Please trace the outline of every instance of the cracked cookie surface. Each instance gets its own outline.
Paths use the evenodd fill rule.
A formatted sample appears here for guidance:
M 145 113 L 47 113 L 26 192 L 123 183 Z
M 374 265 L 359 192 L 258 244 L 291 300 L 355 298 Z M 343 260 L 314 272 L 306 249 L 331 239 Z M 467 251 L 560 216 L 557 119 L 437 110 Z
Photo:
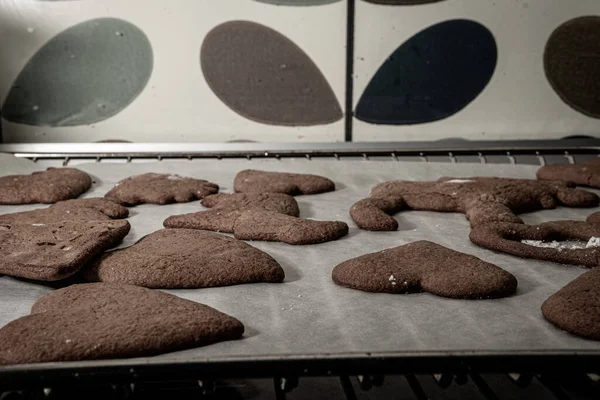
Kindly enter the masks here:
M 66 221 L 44 224 L 0 224 L 0 273 L 12 276 L 44 281 L 53 281 L 66 278 L 74 274 L 83 267 L 93 258 L 108 249 L 117 245 L 128 234 L 130 227 L 129 223 L 123 220 L 107 221 Z

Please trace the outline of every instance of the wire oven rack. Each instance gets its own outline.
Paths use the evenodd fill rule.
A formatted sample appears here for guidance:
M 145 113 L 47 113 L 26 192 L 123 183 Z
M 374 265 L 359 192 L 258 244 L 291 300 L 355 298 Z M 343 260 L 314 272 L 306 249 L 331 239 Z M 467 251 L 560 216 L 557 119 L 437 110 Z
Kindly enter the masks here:
M 331 357 L 283 359 L 257 359 L 250 362 L 225 361 L 208 365 L 163 365 L 124 367 L 43 370 L 25 369 L 18 372 L 0 372 L 0 400 L 11 398 L 71 398 L 92 397 L 122 399 L 162 395 L 179 398 L 252 399 L 334 398 L 357 399 L 385 398 L 440 399 L 532 399 L 600 399 L 600 357 L 587 355 L 543 356 L 525 353 L 517 358 L 498 355 L 449 357 L 441 354 L 424 357 L 407 355 L 401 358 L 376 357 L 356 359 Z M 600 139 L 577 138 L 554 141 L 468 142 L 457 140 L 434 142 L 383 143 L 273 144 L 258 143 L 176 144 L 95 143 L 91 144 L 0 144 L 0 152 L 30 159 L 45 166 L 65 166 L 86 162 L 137 162 L 153 160 L 211 158 L 302 158 L 333 157 L 338 160 L 350 159 L 460 163 L 500 163 L 540 165 L 562 163 L 580 163 L 600 157 Z

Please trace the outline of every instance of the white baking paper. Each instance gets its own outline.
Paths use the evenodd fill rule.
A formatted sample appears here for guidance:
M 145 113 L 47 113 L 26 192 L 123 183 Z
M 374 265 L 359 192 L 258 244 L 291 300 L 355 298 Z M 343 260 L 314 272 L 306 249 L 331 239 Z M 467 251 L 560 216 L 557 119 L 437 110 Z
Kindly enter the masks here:
M 247 328 L 243 339 L 145 359 L 104 361 L 99 364 L 123 364 L 204 361 L 269 357 L 283 358 L 306 356 L 329 357 L 393 355 L 446 352 L 450 354 L 539 353 L 543 354 L 600 352 L 600 343 L 578 338 L 560 330 L 544 320 L 540 308 L 543 301 L 586 270 L 580 267 L 522 259 L 489 251 L 475 246 L 468 240 L 469 226 L 463 214 L 404 211 L 396 215 L 400 225 L 398 232 L 370 232 L 359 230 L 349 217 L 348 210 L 355 201 L 367 196 L 372 185 L 387 180 L 434 180 L 440 177 L 496 176 L 534 178 L 537 166 L 495 165 L 322 159 L 247 160 L 243 159 L 205 160 L 133 163 L 93 163 L 76 165 L 94 176 L 95 184 L 85 197 L 102 196 L 118 181 L 129 176 L 146 172 L 171 173 L 207 179 L 219 184 L 223 192 L 231 192 L 235 174 L 245 168 L 320 174 L 333 179 L 338 187 L 335 192 L 318 195 L 297 197 L 303 218 L 346 221 L 350 227 L 350 235 L 338 241 L 313 246 L 294 246 L 281 243 L 249 242 L 254 246 L 271 254 L 284 267 L 286 278 L 283 284 L 252 284 L 206 289 L 168 291 L 178 296 L 206 304 L 240 319 Z M 456 250 L 474 255 L 510 271 L 519 281 L 518 292 L 512 297 L 495 300 L 453 300 L 426 293 L 405 295 L 373 294 L 339 287 L 331 281 L 331 271 L 337 264 L 354 257 L 422 239 L 427 239 Z M 29 313 L 31 305 L 39 298 L 52 290 L 51 285 L 0 277 L 0 326 Z M 162 206 L 146 205 L 130 208 L 132 229 L 122 246 L 130 245 L 143 236 L 162 228 L 162 222 L 167 216 L 201 210 L 200 202 Z M 527 223 L 564 219 L 582 220 L 597 209 L 560 208 L 523 215 Z M 0 214 L 38 208 L 42 205 L 0 206 Z

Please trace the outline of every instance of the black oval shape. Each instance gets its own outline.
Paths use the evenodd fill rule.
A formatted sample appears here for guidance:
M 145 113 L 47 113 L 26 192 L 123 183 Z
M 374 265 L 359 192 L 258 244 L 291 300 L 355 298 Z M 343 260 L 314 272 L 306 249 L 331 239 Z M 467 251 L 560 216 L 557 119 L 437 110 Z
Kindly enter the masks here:
M 382 65 L 369 83 L 356 107 L 355 116 L 360 120 L 377 124 L 403 125 L 424 123 L 444 119 L 460 111 L 476 98 L 488 84 L 495 70 L 497 58 L 497 47 L 492 33 L 484 26 L 476 22 L 468 20 L 450 20 L 429 27 L 410 38 L 396 50 L 392 54 Z
M 544 67 L 547 78 L 553 88 L 562 100 L 572 108 L 590 117 L 600 118 L 600 16 L 587 16 L 573 19 L 559 26 L 551 35 L 546 45 L 544 56 Z

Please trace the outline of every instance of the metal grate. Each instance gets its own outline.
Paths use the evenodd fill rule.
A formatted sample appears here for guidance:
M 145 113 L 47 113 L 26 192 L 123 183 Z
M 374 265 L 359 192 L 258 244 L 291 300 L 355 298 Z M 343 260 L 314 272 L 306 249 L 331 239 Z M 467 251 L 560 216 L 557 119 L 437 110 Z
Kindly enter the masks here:
M 411 374 L 385 376 L 351 376 L 260 379 L 250 380 L 222 380 L 216 381 L 196 380 L 168 382 L 164 381 L 113 384 L 107 383 L 101 385 L 40 388 L 6 392 L 0 396 L 1 400 L 38 398 L 57 399 L 99 398 L 109 400 L 157 398 L 161 397 L 183 399 L 272 399 L 276 400 L 313 399 L 339 399 L 356 400 L 387 399 L 414 399 L 419 400 L 434 399 L 447 400 L 462 399 L 485 400 L 512 399 L 583 400 L 600 398 L 600 385 L 596 375 L 580 375 L 576 376 L 503 374 L 482 375 L 476 373 L 454 374 L 419 375 Z
M 600 150 L 591 149 L 577 152 L 563 151 L 559 152 L 545 151 L 486 153 L 479 151 L 465 152 L 447 152 L 425 151 L 414 154 L 412 153 L 386 152 L 382 151 L 351 154 L 332 153 L 328 154 L 315 154 L 310 152 L 289 154 L 284 156 L 278 153 L 265 153 L 258 155 L 254 153 L 242 153 L 226 156 L 217 154 L 210 157 L 193 155 L 193 154 L 177 156 L 166 154 L 141 155 L 137 154 L 107 154 L 91 157 L 84 154 L 73 155 L 63 154 L 55 154 L 51 155 L 23 153 L 17 155 L 48 167 L 67 166 L 93 162 L 107 162 L 134 163 L 176 160 L 182 160 L 193 161 L 197 159 L 213 158 L 219 160 L 226 158 L 244 158 L 248 160 L 269 158 L 276 159 L 288 158 L 292 157 L 309 161 L 313 159 L 333 158 L 338 161 L 351 160 L 402 162 L 420 162 L 500 164 L 538 165 L 542 166 L 548 164 L 570 164 L 586 162 L 600 157 Z
M 35 160 L 52 160 L 61 159 L 68 164 L 78 160 L 87 162 L 107 160 L 129 162 L 148 160 L 186 159 L 191 161 L 197 158 L 211 158 L 215 159 L 234 158 L 299 158 L 332 157 L 339 160 L 361 158 L 367 160 L 372 159 L 394 161 L 417 161 L 499 163 L 531 164 L 538 165 L 546 163 L 574 163 L 597 157 L 600 152 L 600 139 L 570 139 L 557 141 L 518 141 L 472 142 L 461 141 L 374 143 L 271 144 L 263 143 L 170 144 L 106 143 L 80 144 L 71 143 L 61 144 L 0 144 L 0 151 Z

